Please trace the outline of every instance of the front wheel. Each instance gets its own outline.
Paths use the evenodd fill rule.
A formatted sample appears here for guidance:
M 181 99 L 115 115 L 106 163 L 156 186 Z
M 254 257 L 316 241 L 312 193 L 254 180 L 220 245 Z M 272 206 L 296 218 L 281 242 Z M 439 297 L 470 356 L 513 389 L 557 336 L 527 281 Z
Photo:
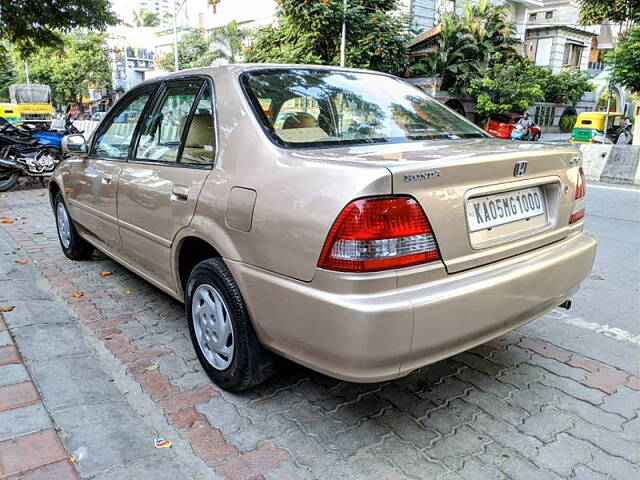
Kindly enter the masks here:
M 227 391 L 240 391 L 253 387 L 268 378 L 275 369 L 274 356 L 263 348 L 256 335 L 240 292 L 229 271 L 222 260 L 217 258 L 203 261 L 194 268 L 187 283 L 185 291 L 185 304 L 191 338 L 198 358 L 203 367 L 215 384 Z
M 0 192 L 5 192 L 10 190 L 18 183 L 19 177 L 19 172 L 16 170 L 8 171 L 4 171 L 0 172 Z
M 57 192 L 54 203 L 56 215 L 56 223 L 58 235 L 63 252 L 69 259 L 76 260 L 85 260 L 90 258 L 95 248 L 80 237 L 71 219 L 61 193 Z

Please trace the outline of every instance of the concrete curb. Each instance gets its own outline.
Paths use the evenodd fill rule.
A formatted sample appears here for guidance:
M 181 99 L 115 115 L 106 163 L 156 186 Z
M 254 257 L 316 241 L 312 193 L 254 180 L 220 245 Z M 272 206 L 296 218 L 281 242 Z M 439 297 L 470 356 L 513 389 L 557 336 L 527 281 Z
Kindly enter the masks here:
M 587 179 L 591 181 L 636 185 L 640 185 L 640 146 L 622 145 L 613 145 L 586 144 L 579 146 L 582 154 L 584 172 Z

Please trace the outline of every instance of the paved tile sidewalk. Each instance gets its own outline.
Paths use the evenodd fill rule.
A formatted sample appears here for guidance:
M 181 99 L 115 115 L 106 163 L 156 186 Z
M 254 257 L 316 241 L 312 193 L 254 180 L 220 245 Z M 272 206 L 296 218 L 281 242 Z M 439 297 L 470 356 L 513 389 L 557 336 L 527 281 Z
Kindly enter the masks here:
M 0 479 L 17 480 L 44 479 L 67 480 L 79 479 L 78 475 L 61 443 L 51 419 L 43 404 L 39 393 L 22 361 L 20 354 L 4 322 L 0 317 Z
M 394 381 L 375 384 L 342 383 L 285 361 L 282 374 L 252 391 L 237 395 L 219 391 L 201 370 L 190 344 L 182 306 L 99 253 L 89 262 L 71 262 L 63 257 L 57 242 L 52 215 L 45 196 L 38 190 L 17 192 L 0 198 L 1 214 L 15 219 L 14 223 L 0 226 L 0 233 L 10 237 L 14 249 L 7 257 L 27 259 L 42 277 L 41 283 L 65 306 L 95 343 L 109 352 L 111 360 L 126 369 L 126 378 L 115 380 L 121 390 L 137 384 L 141 394 L 128 403 L 149 402 L 174 430 L 177 438 L 223 479 L 324 479 L 353 478 L 422 479 L 426 478 L 475 479 L 637 478 L 640 455 L 640 378 L 580 354 L 554 346 L 551 339 L 535 339 L 514 333 Z M 7 323 L 17 322 L 21 308 L 33 308 L 19 284 L 12 286 L 16 309 L 5 315 Z M 112 275 L 101 277 L 100 271 L 112 271 Z

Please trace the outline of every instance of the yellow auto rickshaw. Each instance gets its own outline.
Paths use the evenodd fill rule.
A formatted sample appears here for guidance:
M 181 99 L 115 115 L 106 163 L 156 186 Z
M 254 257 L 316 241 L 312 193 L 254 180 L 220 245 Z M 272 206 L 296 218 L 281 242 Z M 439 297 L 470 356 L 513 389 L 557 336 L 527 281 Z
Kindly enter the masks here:
M 618 135 L 625 120 L 624 114 L 617 112 L 609 112 L 608 117 L 606 112 L 582 112 L 577 117 L 576 122 L 573 128 L 570 143 L 603 143 L 603 138 L 605 143 L 615 143 Z
M 3 118 L 15 126 L 21 121 L 19 106 L 14 103 L 0 103 L 0 118 Z

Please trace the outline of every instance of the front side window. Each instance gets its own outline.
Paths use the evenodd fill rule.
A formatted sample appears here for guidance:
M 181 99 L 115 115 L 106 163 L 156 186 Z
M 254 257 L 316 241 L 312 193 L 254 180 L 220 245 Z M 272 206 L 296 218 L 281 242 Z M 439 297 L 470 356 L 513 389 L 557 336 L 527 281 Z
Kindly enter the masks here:
M 166 162 L 172 163 L 177 162 L 180 151 L 181 141 L 195 101 L 203 85 L 203 81 L 198 79 L 172 83 L 165 87 L 151 113 L 146 119 L 139 140 L 135 158 L 139 160 Z
M 133 95 L 128 99 L 123 99 L 122 104 L 117 106 L 114 115 L 105 129 L 101 129 L 93 144 L 93 154 L 99 157 L 124 160 L 128 157 L 129 151 L 134 134 L 136 126 L 151 95 L 152 90 L 150 89 L 139 94 Z
M 439 139 L 455 139 L 477 137 L 487 137 L 485 133 L 470 122 L 455 114 L 420 90 L 402 81 L 385 75 L 353 72 L 307 69 L 286 69 L 280 70 L 260 70 L 244 73 L 241 80 L 262 124 L 276 142 L 287 147 L 335 146 L 345 144 L 391 143 Z

